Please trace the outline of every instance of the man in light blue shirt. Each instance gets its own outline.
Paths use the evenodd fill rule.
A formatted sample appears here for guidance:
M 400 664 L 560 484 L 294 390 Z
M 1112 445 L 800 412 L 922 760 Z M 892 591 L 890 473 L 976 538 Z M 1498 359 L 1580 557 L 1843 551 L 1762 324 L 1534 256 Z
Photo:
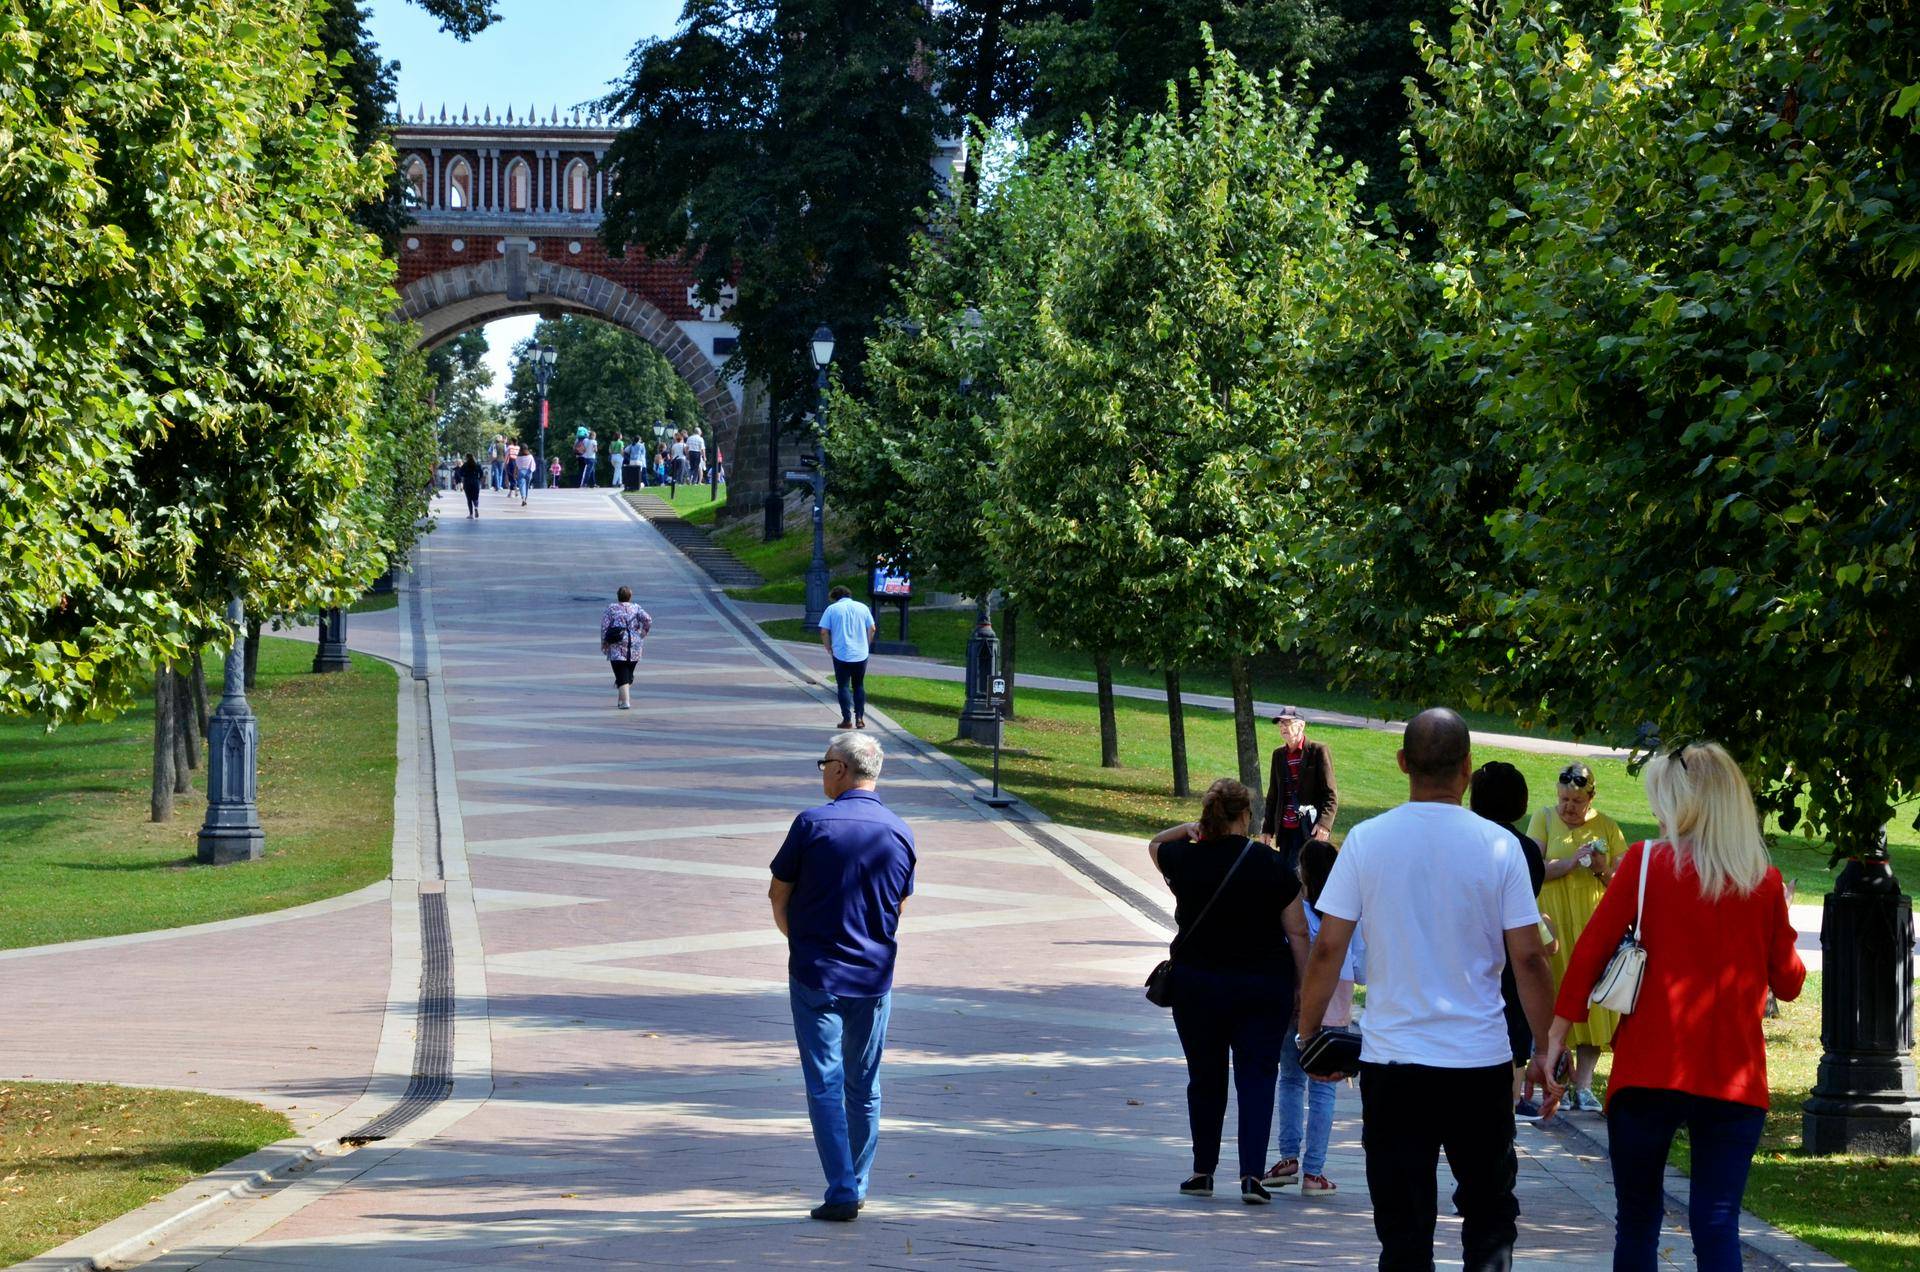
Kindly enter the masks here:
M 871 641 L 877 630 L 872 612 L 867 605 L 854 600 L 848 587 L 838 586 L 830 591 L 830 603 L 821 616 L 819 631 L 821 642 L 832 658 L 841 713 L 840 729 L 864 728 L 864 679 Z

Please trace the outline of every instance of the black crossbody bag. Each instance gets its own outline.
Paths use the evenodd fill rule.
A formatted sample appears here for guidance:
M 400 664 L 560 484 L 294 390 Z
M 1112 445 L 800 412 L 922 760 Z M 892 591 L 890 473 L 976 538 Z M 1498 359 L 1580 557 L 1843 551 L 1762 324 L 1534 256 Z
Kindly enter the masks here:
M 1182 940 L 1200 927 L 1234 874 L 1254 847 L 1254 841 L 1249 839 L 1240 854 L 1226 873 L 1205 906 L 1185 933 L 1176 934 L 1169 946 L 1169 956 L 1155 967 L 1145 981 L 1145 997 L 1152 1005 L 1168 1009 L 1172 1004 L 1172 963 Z

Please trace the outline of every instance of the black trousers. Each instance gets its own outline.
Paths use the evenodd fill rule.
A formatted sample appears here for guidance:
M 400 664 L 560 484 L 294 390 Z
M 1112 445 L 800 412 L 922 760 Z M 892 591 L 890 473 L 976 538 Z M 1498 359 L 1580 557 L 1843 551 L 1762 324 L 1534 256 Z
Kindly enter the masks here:
M 1510 1064 L 1502 1063 L 1482 1068 L 1452 1069 L 1406 1064 L 1367 1064 L 1361 1075 L 1366 1171 L 1384 1272 L 1428 1271 L 1434 1267 L 1433 1245 L 1437 1214 L 1437 1163 L 1442 1150 L 1457 1181 L 1453 1201 L 1463 1220 L 1463 1255 L 1465 1272 L 1503 1272 L 1511 1267 L 1518 1213 Z
M 1292 1010 L 1292 978 L 1265 973 L 1232 973 L 1176 965 L 1172 1014 L 1190 1072 L 1187 1092 L 1194 1174 L 1214 1174 L 1219 1163 L 1230 1063 L 1238 1110 L 1238 1176 L 1263 1175 L 1274 1104 L 1280 1057 Z

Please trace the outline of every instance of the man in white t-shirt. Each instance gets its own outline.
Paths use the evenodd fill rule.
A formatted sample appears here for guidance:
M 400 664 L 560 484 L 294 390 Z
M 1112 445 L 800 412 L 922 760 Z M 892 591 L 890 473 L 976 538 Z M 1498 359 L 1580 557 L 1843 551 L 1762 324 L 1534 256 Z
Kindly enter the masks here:
M 1529 1078 L 1550 1090 L 1540 1057 L 1552 1016 L 1553 985 L 1525 860 L 1512 835 L 1459 805 L 1472 771 L 1470 736 L 1464 721 L 1452 710 L 1434 707 L 1407 723 L 1398 762 L 1409 777 L 1409 801 L 1350 829 L 1317 904 L 1323 922 L 1310 956 L 1300 1012 L 1300 1037 L 1318 1033 L 1356 925 L 1365 923 L 1368 987 L 1362 1054 L 1363 1146 L 1382 1269 L 1432 1269 L 1439 1154 L 1444 1147 L 1457 1184 L 1453 1199 L 1462 1219 L 1466 1270 L 1510 1268 L 1518 1213 L 1511 1090 L 1512 1054 L 1504 1020 L 1500 973 L 1510 959 L 1536 1044 Z
M 821 616 L 819 630 L 821 642 L 832 658 L 841 713 L 840 729 L 864 728 L 864 679 L 871 641 L 877 630 L 873 614 L 867 605 L 853 599 L 849 589 L 841 585 L 830 590 L 830 603 Z
M 705 458 L 705 442 L 698 430 L 688 433 L 686 440 L 686 453 L 688 482 L 697 483 L 702 480 Z

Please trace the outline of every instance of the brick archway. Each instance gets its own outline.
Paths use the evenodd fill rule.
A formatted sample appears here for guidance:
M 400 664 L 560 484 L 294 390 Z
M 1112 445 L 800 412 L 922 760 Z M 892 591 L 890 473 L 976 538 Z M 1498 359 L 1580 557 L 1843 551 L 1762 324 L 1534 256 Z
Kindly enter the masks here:
M 557 309 L 596 317 L 635 333 L 663 355 L 691 389 L 724 455 L 733 456 L 739 437 L 741 412 L 720 372 L 681 327 L 654 304 L 612 280 L 518 251 L 432 273 L 404 287 L 400 314 L 419 325 L 422 346 L 434 346 L 464 330 L 502 318 Z

